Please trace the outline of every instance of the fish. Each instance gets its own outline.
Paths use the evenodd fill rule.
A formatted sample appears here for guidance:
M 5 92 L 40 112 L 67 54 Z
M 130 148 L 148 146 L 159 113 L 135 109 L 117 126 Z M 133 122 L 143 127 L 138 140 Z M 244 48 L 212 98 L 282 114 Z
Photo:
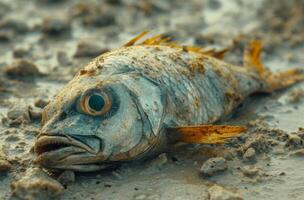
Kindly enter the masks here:
M 222 144 L 231 138 L 236 137 L 246 131 L 246 126 L 240 125 L 226 125 L 218 123 L 227 118 L 249 95 L 259 92 L 269 93 L 279 89 L 285 88 L 304 80 L 304 72 L 299 69 L 290 69 L 285 71 L 273 73 L 262 64 L 260 58 L 262 46 L 261 42 L 256 40 L 251 41 L 245 51 L 242 66 L 230 64 L 223 60 L 226 49 L 218 51 L 211 49 L 192 46 L 184 46 L 161 34 L 148 37 L 146 31 L 136 36 L 120 48 L 111 51 L 98 56 L 81 69 L 75 76 L 50 102 L 43 110 L 41 124 L 41 128 L 34 145 L 36 156 L 35 162 L 46 169 L 67 170 L 84 172 L 99 171 L 122 163 L 143 160 L 167 150 L 176 143 L 197 144 Z

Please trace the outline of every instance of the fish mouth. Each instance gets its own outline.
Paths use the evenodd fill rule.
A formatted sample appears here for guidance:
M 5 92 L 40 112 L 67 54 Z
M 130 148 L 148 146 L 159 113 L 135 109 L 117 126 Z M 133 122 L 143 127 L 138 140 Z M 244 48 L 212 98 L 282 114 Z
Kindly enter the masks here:
M 56 169 L 65 169 L 84 172 L 95 171 L 106 168 L 111 165 L 105 162 L 106 158 L 102 153 L 101 148 L 101 140 L 97 138 L 88 136 L 49 135 L 45 134 L 41 134 L 37 140 L 34 148 L 37 155 L 35 162 L 45 168 Z

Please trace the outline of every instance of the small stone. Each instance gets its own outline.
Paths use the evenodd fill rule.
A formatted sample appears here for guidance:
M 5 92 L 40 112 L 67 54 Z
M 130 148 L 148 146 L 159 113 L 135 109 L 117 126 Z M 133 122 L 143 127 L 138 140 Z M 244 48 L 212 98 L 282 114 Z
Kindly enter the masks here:
M 224 188 L 218 185 L 214 185 L 208 189 L 209 196 L 209 200 L 243 200 L 242 196 L 240 194 L 227 190 Z
M 34 104 L 36 107 L 41 108 L 43 109 L 49 102 L 43 99 L 39 99 L 35 100 Z
M 254 148 L 251 147 L 247 149 L 243 156 L 243 159 L 247 161 L 251 161 L 255 159 L 256 152 Z
M 147 195 L 143 194 L 140 194 L 135 196 L 135 200 L 146 200 L 147 199 Z
M 71 25 L 69 21 L 67 20 L 56 18 L 45 18 L 42 25 L 42 32 L 49 36 L 61 36 L 65 34 L 69 34 L 71 29 Z
M 28 31 L 29 30 L 28 25 L 24 22 L 25 21 L 21 19 L 7 18 L 3 20 L 0 23 L 0 29 L 12 30 L 13 31 L 16 33 L 24 33 Z
M 63 188 L 61 184 L 57 181 L 51 178 L 44 172 L 39 168 L 31 168 L 26 171 L 26 172 L 24 176 L 19 180 L 14 182 L 13 181 L 11 185 L 12 193 L 12 197 L 16 199 L 25 199 L 46 200 L 50 200 L 58 198 L 63 192 Z
M 248 177 L 253 177 L 257 175 L 259 170 L 255 167 L 251 166 L 246 166 L 241 169 L 243 174 Z
M 13 51 L 13 54 L 14 58 L 22 58 L 29 54 L 29 50 L 30 52 L 29 48 L 21 47 L 17 47 L 19 48 L 15 48 Z
M 7 116 L 10 120 L 14 120 L 20 118 L 24 119 L 28 121 L 30 118 L 29 119 L 29 114 L 26 108 L 21 106 L 19 107 L 20 106 L 16 106 L 12 108 L 7 112 Z
M 5 71 L 5 72 L 8 76 L 17 77 L 22 77 L 26 76 L 28 77 L 35 76 L 39 76 L 43 74 L 41 73 L 40 73 L 36 65 L 30 61 L 22 59 L 16 61 L 11 65 L 10 66 L 6 66 Z
M 200 170 L 201 174 L 205 176 L 211 176 L 219 172 L 227 170 L 228 167 L 227 162 L 223 157 L 214 157 L 216 158 L 211 158 L 204 162 Z
M 9 30 L 0 30 L 0 42 L 9 42 L 14 36 L 14 35 L 13 31 Z
M 103 48 L 95 44 L 90 43 L 86 42 L 81 42 L 79 43 L 78 43 L 76 52 L 74 56 L 75 57 L 95 57 L 99 56 L 99 55 L 109 51 L 109 49 L 105 48 Z
M 29 113 L 30 119 L 35 120 L 41 120 L 42 116 L 42 109 L 40 108 L 35 107 L 33 108 L 34 107 L 29 107 L 28 111 Z
M 164 165 L 168 162 L 168 159 L 166 153 L 164 153 L 160 154 L 157 158 L 153 159 L 150 163 L 150 166 L 154 167 L 158 167 L 158 168 Z
M 1 158 L 0 159 L 0 173 L 9 171 L 11 168 L 12 167 L 10 163 L 7 161 Z
M 259 135 L 254 135 L 250 137 L 246 140 L 245 144 L 241 146 L 240 150 L 243 152 L 246 152 L 249 147 L 253 148 L 256 152 L 257 153 L 267 152 L 269 151 L 271 147 L 268 142 L 265 136 L 258 134 Z
M 289 147 L 290 148 L 295 149 L 303 147 L 303 140 L 298 135 L 294 134 L 290 134 L 285 144 L 285 146 Z
M 72 171 L 67 170 L 65 171 L 59 176 L 57 180 L 63 185 L 66 186 L 71 185 L 75 183 L 75 173 Z

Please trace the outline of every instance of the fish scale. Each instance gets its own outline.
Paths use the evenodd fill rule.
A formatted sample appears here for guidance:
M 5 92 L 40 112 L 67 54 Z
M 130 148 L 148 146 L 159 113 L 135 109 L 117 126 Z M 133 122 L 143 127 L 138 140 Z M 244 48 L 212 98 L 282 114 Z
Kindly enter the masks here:
M 129 68 L 138 72 L 143 76 L 153 80 L 166 90 L 171 98 L 170 102 L 175 108 L 172 116 L 168 117 L 166 121 L 172 123 L 180 125 L 208 123 L 211 123 L 223 117 L 224 113 L 229 113 L 238 104 L 235 102 L 231 102 L 225 97 L 225 93 L 232 91 L 235 93 L 240 93 L 242 85 L 236 85 L 234 89 L 229 83 L 239 81 L 235 77 L 238 71 L 229 70 L 229 66 L 220 66 L 216 63 L 209 62 L 214 58 L 207 57 L 205 62 L 202 63 L 205 69 L 205 73 L 190 70 L 189 66 L 193 60 L 198 59 L 199 55 L 168 47 L 158 46 L 153 47 L 139 46 L 133 46 L 117 50 L 103 55 L 96 60 L 101 59 L 104 63 L 108 63 L 106 59 L 114 57 L 118 60 L 124 60 L 124 64 Z M 246 81 L 250 80 L 251 84 L 256 85 L 256 87 L 252 87 L 242 95 L 243 98 L 258 89 L 259 82 L 248 75 L 244 77 Z M 115 64 L 112 63 L 112 69 L 105 72 L 102 70 L 98 73 L 112 73 L 122 71 L 120 61 Z M 200 100 L 204 106 L 195 107 L 195 100 Z M 223 73 L 221 75 L 214 72 L 215 67 Z M 176 63 L 172 58 L 176 58 L 179 62 Z

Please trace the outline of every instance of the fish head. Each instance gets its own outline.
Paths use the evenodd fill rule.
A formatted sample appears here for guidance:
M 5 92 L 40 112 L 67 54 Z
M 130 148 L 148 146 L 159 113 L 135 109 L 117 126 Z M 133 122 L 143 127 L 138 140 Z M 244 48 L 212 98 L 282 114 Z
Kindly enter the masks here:
M 156 84 L 137 73 L 128 73 L 109 76 L 95 75 L 78 75 L 63 88 L 62 90 L 45 108 L 42 115 L 42 127 L 35 144 L 35 150 L 37 154 L 36 162 L 45 168 L 62 169 L 67 169 L 77 171 L 94 171 L 103 169 L 123 161 L 127 161 L 137 159 L 143 157 L 147 154 L 151 153 L 159 143 L 162 136 L 164 108 L 165 99 L 163 97 L 161 89 Z

